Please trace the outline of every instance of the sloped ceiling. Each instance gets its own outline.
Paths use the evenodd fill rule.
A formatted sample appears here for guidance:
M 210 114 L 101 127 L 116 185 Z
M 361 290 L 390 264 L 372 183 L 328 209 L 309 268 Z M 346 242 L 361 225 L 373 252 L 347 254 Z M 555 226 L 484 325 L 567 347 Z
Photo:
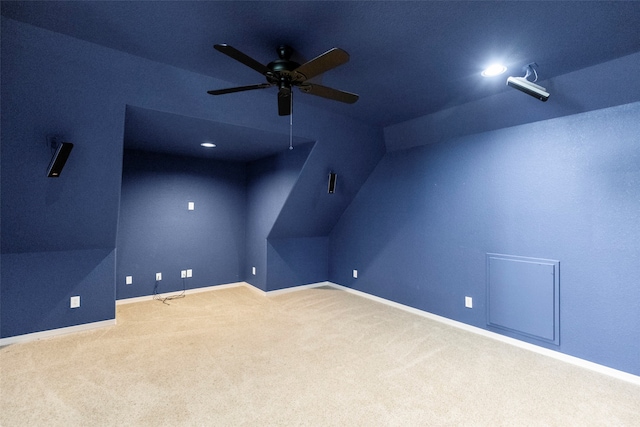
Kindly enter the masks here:
M 263 83 L 260 74 L 212 49 L 215 43 L 227 43 L 265 64 L 277 58 L 276 47 L 281 44 L 291 45 L 299 62 L 310 59 L 333 47 L 341 47 L 350 54 L 350 62 L 324 74 L 321 84 L 360 94 L 360 100 L 351 106 L 304 94 L 297 96 L 295 101 L 350 117 L 374 126 L 384 127 L 509 90 L 505 84 L 505 76 L 488 79 L 480 76 L 480 71 L 491 62 L 502 61 L 508 68 L 507 75 L 523 75 L 522 66 L 537 61 L 541 80 L 543 80 L 640 51 L 640 2 L 591 1 L 587 2 L 382 1 L 378 2 L 360 1 L 194 1 L 28 1 L 24 2 L 2 1 L 2 12 L 4 16 L 142 57 L 220 79 L 232 86 Z M 223 106 L 231 93 L 211 100 Z M 144 131 L 142 121 L 137 128 Z

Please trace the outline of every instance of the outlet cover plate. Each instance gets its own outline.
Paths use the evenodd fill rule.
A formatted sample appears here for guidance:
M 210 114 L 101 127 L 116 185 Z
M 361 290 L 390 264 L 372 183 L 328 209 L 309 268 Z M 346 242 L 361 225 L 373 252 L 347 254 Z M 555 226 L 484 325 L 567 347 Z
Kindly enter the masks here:
M 79 308 L 80 306 L 80 296 L 72 296 L 70 299 L 70 308 Z

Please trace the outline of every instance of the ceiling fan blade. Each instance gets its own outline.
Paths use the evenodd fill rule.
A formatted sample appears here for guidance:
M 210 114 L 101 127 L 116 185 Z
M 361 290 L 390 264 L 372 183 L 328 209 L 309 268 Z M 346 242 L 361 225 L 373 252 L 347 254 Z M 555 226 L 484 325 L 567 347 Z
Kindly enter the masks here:
M 267 67 L 254 59 L 236 49 L 229 45 L 225 44 L 217 44 L 213 47 L 219 51 L 251 68 L 264 75 L 270 71 Z
M 310 79 L 325 72 L 349 61 L 349 54 L 345 51 L 339 48 L 332 48 L 332 49 L 305 63 L 298 67 L 293 71 L 295 79 L 303 81 Z
M 291 92 L 282 92 L 282 91 L 278 93 L 278 114 L 281 116 L 286 116 L 291 114 L 291 109 L 292 109 L 291 105 L 292 97 Z
M 300 91 L 310 94 L 322 97 L 329 99 L 351 104 L 356 102 L 359 98 L 358 94 L 351 93 L 316 84 L 306 84 L 299 86 Z
M 220 95 L 238 92 L 250 90 L 267 88 L 273 86 L 268 83 L 262 83 L 264 84 L 259 84 L 246 86 L 236 87 L 224 89 L 207 91 L 208 94 L 215 95 Z

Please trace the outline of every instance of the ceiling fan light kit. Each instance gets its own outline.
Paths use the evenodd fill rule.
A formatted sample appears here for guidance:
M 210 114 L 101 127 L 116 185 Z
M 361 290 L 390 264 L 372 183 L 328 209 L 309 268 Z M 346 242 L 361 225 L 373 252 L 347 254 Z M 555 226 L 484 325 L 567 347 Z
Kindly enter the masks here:
M 290 115 L 292 108 L 292 87 L 297 86 L 301 92 L 349 104 L 355 103 L 359 98 L 357 94 L 344 91 L 309 82 L 309 80 L 349 61 L 349 56 L 347 52 L 339 48 L 333 48 L 301 65 L 290 59 L 293 52 L 291 47 L 284 45 L 279 46 L 277 50 L 279 58 L 265 65 L 227 44 L 217 44 L 213 47 L 222 53 L 262 74 L 267 79 L 266 83 L 207 91 L 212 95 L 220 95 L 244 91 L 269 88 L 274 86 L 278 86 L 278 113 L 282 116 Z

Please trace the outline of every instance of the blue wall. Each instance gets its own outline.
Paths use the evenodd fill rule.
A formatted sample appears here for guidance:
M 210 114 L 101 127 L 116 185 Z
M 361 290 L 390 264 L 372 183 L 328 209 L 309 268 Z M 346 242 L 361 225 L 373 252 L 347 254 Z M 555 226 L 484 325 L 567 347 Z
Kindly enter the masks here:
M 640 289 L 638 282 L 640 271 L 640 104 L 636 103 L 451 139 L 444 142 L 389 152 L 378 165 L 331 233 L 329 277 L 331 281 L 488 330 L 486 315 L 486 256 L 488 252 L 560 260 L 560 345 L 534 343 L 634 374 L 640 374 Z M 464 308 L 464 296 L 473 296 L 474 309 Z M 429 143 L 426 139 L 408 142 L 407 146 Z M 405 136 L 415 138 L 415 122 Z M 352 269 L 359 269 L 359 279 L 351 278 Z
M 55 251 L 2 254 L 2 309 L 1 314 L 2 336 L 7 337 L 86 323 L 113 319 L 115 306 L 115 290 L 112 283 L 115 261 L 115 250 L 103 249 Z M 70 309 L 70 300 L 72 296 L 81 296 L 81 308 Z
M 0 303 L 0 338 L 114 318 L 116 287 L 124 281 L 122 275 L 133 275 L 136 284 L 138 274 L 123 271 L 116 276 L 116 252 L 122 173 L 125 114 L 127 105 L 271 132 L 288 134 L 288 118 L 279 118 L 274 110 L 273 93 L 255 93 L 226 98 L 222 104 L 205 93 L 209 88 L 229 86 L 227 82 L 144 59 L 2 17 L 1 122 L 1 222 L 2 243 Z M 330 203 L 323 203 L 317 182 L 326 183 L 326 170 L 348 163 L 352 169 L 348 176 L 353 196 L 385 150 L 382 130 L 302 104 L 297 105 L 294 127 L 295 138 L 317 142 L 307 160 L 301 160 L 285 192 L 270 192 L 264 204 L 276 210 L 265 213 L 271 221 L 289 225 L 297 231 L 279 233 L 288 238 L 309 237 L 307 230 L 314 224 L 323 224 L 324 237 L 351 201 L 349 197 L 336 198 Z M 247 267 L 263 262 L 264 281 L 256 285 L 267 290 L 267 240 L 273 226 L 262 228 L 262 241 L 254 244 L 250 220 L 253 190 L 263 185 L 255 181 L 247 190 Z M 52 133 L 76 145 L 59 179 L 46 178 L 45 173 L 51 154 L 45 138 Z M 275 274 L 271 277 L 275 288 L 289 282 L 289 273 L 298 267 L 279 264 L 277 270 L 283 272 L 284 281 Z M 80 309 L 69 310 L 69 296 L 81 291 Z M 153 259 L 140 259 L 141 274 L 156 267 Z M 302 241 L 317 253 L 321 245 L 312 239 Z M 212 282 L 226 281 L 232 277 L 225 272 L 224 277 L 212 275 Z M 303 202 L 292 202 L 296 195 L 302 195 Z M 242 258 L 234 261 L 242 271 Z M 195 278 L 199 279 L 197 267 L 193 266 Z M 285 264 L 297 261 L 283 257 Z M 320 277 L 316 266 L 312 277 Z M 254 256 L 256 246 L 262 254 Z M 326 262 L 326 253 L 318 263 Z M 65 268 L 53 268 L 61 262 Z
M 157 287 L 157 293 L 215 285 L 243 281 L 245 245 L 245 224 L 246 176 L 244 163 L 224 162 L 207 159 L 174 156 L 125 149 L 124 156 L 121 201 L 117 245 L 117 299 L 151 295 L 154 291 L 156 272 L 163 272 L 163 278 Z M 193 269 L 193 277 L 182 282 L 180 271 Z M 126 285 L 124 276 L 133 276 L 133 285 Z M 189 211 L 186 207 L 190 201 L 195 203 L 195 210 Z
M 293 150 L 287 150 L 277 155 L 251 162 L 247 166 L 247 231 L 245 281 L 265 291 L 269 290 L 267 278 L 268 266 L 268 258 L 267 253 L 268 243 L 267 238 L 281 210 L 301 172 L 303 166 L 313 146 L 312 142 L 298 146 Z M 255 266 L 256 275 L 251 271 Z
M 92 66 L 81 59 L 88 45 L 79 43 L 55 43 L 58 38 L 45 31 L 33 31 L 28 27 L 2 18 L 1 161 L 1 210 L 2 258 L 0 312 L 0 337 L 4 337 L 114 318 L 115 243 L 120 181 L 120 163 L 109 159 L 121 158 L 124 106 L 110 104 L 111 94 L 105 91 Z M 57 134 L 76 144 L 59 179 L 46 178 L 46 171 L 52 153 L 45 141 L 49 134 Z M 81 309 L 69 309 L 69 296 L 81 295 Z
M 269 268 L 268 270 L 267 285 L 268 290 L 275 290 L 289 287 L 328 281 L 328 261 L 329 255 L 328 236 L 322 237 L 280 238 L 268 238 L 267 256 Z

